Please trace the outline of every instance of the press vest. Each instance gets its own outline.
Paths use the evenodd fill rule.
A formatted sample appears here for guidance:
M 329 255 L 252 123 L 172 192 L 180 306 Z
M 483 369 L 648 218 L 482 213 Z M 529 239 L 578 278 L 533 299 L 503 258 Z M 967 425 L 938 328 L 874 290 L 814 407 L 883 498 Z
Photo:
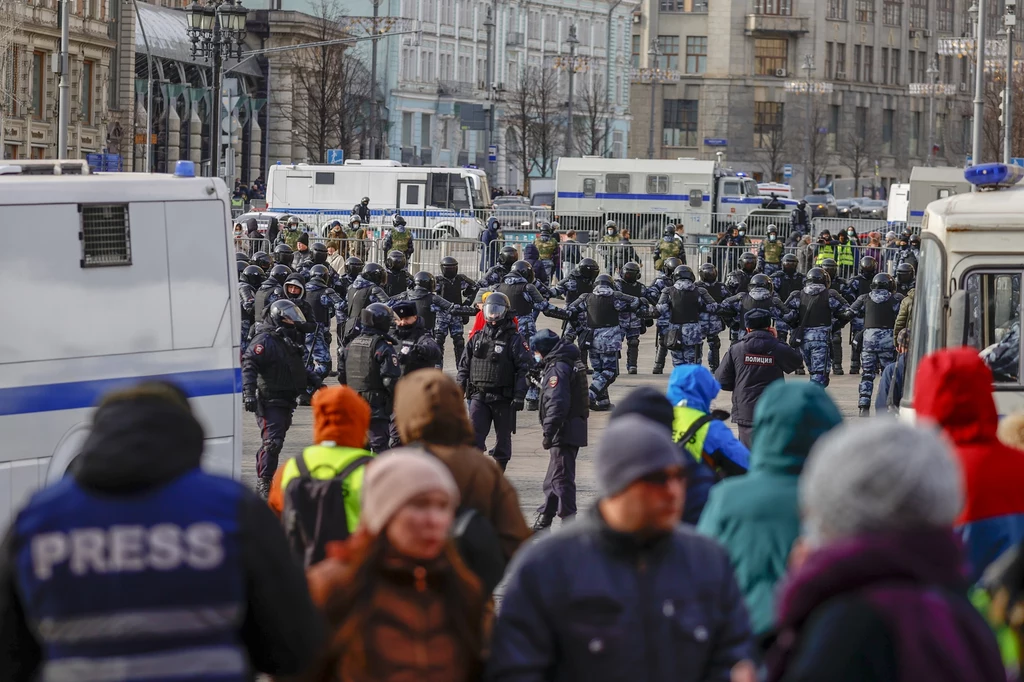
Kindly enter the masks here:
M 516 376 L 510 345 L 513 341 L 511 331 L 504 328 L 497 330 L 488 325 L 480 332 L 474 335 L 470 341 L 472 356 L 470 371 L 470 383 L 478 389 L 492 393 L 502 393 L 511 392 L 514 388 Z
M 326 289 L 309 290 L 307 289 L 305 293 L 305 301 L 311 310 L 312 314 L 312 320 L 318 324 L 324 326 L 328 325 L 330 318 L 330 309 L 322 304 L 321 297 Z
M 829 291 L 825 289 L 822 293 L 810 295 L 802 291 L 800 295 L 800 326 L 805 328 L 822 327 L 832 327 L 832 317 Z
M 374 456 L 371 452 L 358 448 L 315 445 L 304 449 L 302 455 L 311 476 L 316 479 L 325 480 L 336 477 L 350 463 L 361 457 Z M 360 517 L 362 488 L 364 479 L 365 467 L 359 467 L 342 482 L 345 498 L 346 520 L 350 533 L 355 531 Z M 294 458 L 290 458 L 284 465 L 280 483 L 281 490 L 286 491 L 290 483 L 299 477 L 299 470 Z
M 841 267 L 852 267 L 854 263 L 853 247 L 849 244 L 840 244 L 837 249 L 838 252 L 836 258 L 837 264 Z
M 678 289 L 673 286 L 669 294 L 671 311 L 670 314 L 670 323 L 674 325 L 695 323 L 699 322 L 700 308 L 700 298 L 699 293 L 695 290 L 682 290 Z
M 349 343 L 346 353 L 345 366 L 347 383 L 352 389 L 361 394 L 375 392 L 385 392 L 386 388 L 380 375 L 379 366 L 374 356 L 378 343 L 383 339 L 378 333 L 364 334 L 359 335 Z
M 869 297 L 865 302 L 864 325 L 866 329 L 884 329 L 893 330 L 898 313 L 898 309 L 894 309 L 894 303 L 893 298 L 890 294 L 883 303 L 877 303 Z
M 587 315 L 587 326 L 591 329 L 598 329 L 619 326 L 619 314 L 615 307 L 615 295 L 600 296 L 595 294 L 590 294 L 587 299 L 586 303 Z
M 38 630 L 44 663 L 38 679 L 50 682 L 116 682 L 157 678 L 169 680 L 210 679 L 238 682 L 252 679 L 247 654 L 239 636 L 246 609 L 246 577 L 240 544 L 239 510 L 243 489 L 238 483 L 194 469 L 158 487 L 124 496 L 91 493 L 69 477 L 36 494 L 14 522 L 17 537 L 16 577 L 28 619 Z
M 674 409 L 673 430 L 673 440 L 678 443 L 680 439 L 699 418 L 703 417 L 706 413 L 696 409 L 677 405 Z M 699 429 L 683 447 L 697 462 L 702 462 L 704 446 L 710 426 L 710 421 Z
M 764 245 L 764 258 L 766 263 L 774 264 L 777 265 L 781 263 L 781 259 L 784 252 L 784 245 L 778 241 L 772 242 L 767 240 Z
M 529 285 L 526 281 L 513 284 L 509 284 L 503 283 L 496 287 L 496 291 L 505 294 L 510 302 L 513 313 L 516 317 L 532 314 L 533 310 L 533 302 L 527 299 L 525 293 Z

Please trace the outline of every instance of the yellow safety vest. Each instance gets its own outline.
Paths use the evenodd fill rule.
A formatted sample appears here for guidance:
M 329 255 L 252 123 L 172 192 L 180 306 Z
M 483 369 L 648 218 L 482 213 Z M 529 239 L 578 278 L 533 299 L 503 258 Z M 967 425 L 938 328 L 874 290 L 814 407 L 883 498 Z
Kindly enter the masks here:
M 831 245 L 823 245 L 818 248 L 817 256 L 815 262 L 816 265 L 820 265 L 824 259 L 835 258 L 835 248 Z
M 360 457 L 373 456 L 372 452 L 357 448 L 315 445 L 304 449 L 302 456 L 311 475 L 315 478 L 322 480 L 330 479 L 340 474 L 347 465 Z M 361 497 L 365 470 L 365 466 L 357 469 L 342 482 L 345 498 L 346 520 L 350 534 L 355 531 L 360 517 Z M 288 484 L 299 477 L 298 467 L 293 457 L 285 463 L 281 479 L 281 489 L 283 493 L 287 491 Z
M 837 265 L 841 267 L 844 266 L 848 266 L 852 267 L 854 264 L 853 249 L 852 245 L 847 244 L 845 245 L 840 244 L 838 247 L 838 254 L 836 257 Z
M 673 429 L 673 440 L 678 443 L 681 438 L 697 420 L 707 414 L 700 410 L 683 406 L 676 406 L 674 410 Z M 697 462 L 703 462 L 704 445 L 711 422 L 709 421 L 698 430 L 683 447 Z

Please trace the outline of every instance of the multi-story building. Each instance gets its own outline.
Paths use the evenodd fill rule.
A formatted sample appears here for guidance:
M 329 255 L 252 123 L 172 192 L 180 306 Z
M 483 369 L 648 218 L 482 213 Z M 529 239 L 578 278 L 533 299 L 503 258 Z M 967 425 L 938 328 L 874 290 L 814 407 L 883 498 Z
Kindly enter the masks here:
M 970 148 L 970 100 L 973 89 L 972 60 L 937 54 L 939 39 L 972 35 L 973 27 L 967 10 L 971 0 L 748 0 L 728 2 L 701 0 L 644 0 L 632 24 L 633 114 L 638 122 L 652 121 L 653 139 L 647 124 L 631 127 L 629 156 L 716 158 L 719 151 L 730 165 L 767 179 L 782 179 L 784 167 L 792 166 L 794 188 L 805 187 L 805 173 L 812 185 L 822 186 L 836 178 L 862 177 L 866 184 L 887 187 L 894 178 L 906 179 L 912 166 L 926 164 L 930 137 L 938 164 L 962 165 Z M 930 78 L 953 86 L 954 94 L 929 102 L 929 96 L 911 95 L 910 85 L 928 82 Z M 1001 24 L 999 2 L 990 2 L 992 36 Z M 653 66 L 662 68 L 654 84 L 649 83 Z M 652 40 L 657 41 L 658 52 L 651 52 Z

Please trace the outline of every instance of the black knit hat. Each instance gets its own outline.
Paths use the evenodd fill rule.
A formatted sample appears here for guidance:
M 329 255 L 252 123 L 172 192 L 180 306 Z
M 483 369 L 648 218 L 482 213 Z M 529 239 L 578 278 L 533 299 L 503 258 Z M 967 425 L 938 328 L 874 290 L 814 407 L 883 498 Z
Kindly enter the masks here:
M 674 413 L 673 408 L 665 394 L 651 387 L 640 387 L 633 391 L 617 404 L 610 417 L 611 421 L 629 414 L 638 414 L 650 420 L 663 425 L 671 432 L 674 419 Z
M 298 243 L 302 243 L 308 246 L 309 244 L 309 237 L 308 233 L 303 232 L 299 236 L 297 240 Z

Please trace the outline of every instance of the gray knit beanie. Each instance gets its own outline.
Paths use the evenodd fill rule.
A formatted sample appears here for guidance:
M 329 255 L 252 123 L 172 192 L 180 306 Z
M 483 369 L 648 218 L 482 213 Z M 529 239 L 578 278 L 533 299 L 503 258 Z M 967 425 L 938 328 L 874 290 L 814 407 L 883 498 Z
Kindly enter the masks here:
M 963 504 L 963 488 L 960 471 L 949 446 L 938 431 L 932 428 L 911 426 L 891 419 L 876 419 L 866 422 L 841 426 L 822 436 L 815 444 L 800 480 L 800 501 L 805 520 L 805 537 L 812 547 L 865 533 L 951 527 Z
M 644 476 L 670 467 L 683 466 L 684 462 L 680 449 L 672 440 L 670 433 L 661 424 L 636 414 L 629 414 L 609 422 L 598 446 L 595 457 L 595 468 L 600 494 L 605 497 L 616 495 Z

